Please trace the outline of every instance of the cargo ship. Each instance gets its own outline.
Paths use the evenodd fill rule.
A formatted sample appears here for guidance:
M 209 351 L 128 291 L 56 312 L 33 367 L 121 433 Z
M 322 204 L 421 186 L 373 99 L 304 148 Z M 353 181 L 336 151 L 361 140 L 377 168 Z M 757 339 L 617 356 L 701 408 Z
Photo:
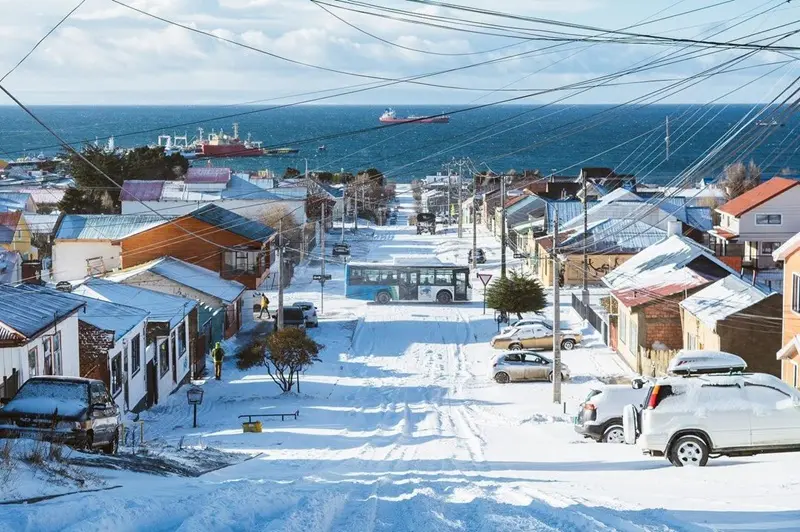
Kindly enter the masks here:
M 398 117 L 393 109 L 387 108 L 378 120 L 382 123 L 449 123 L 449 115 L 444 115 L 422 116 L 411 115 L 407 117 Z
M 247 139 L 243 141 L 239 138 L 238 123 L 233 123 L 233 135 L 227 135 L 221 130 L 217 132 L 212 131 L 207 138 L 203 138 L 203 129 L 199 127 L 199 133 L 198 138 L 195 142 L 195 152 L 197 157 L 256 157 L 264 155 L 264 150 L 260 141 L 251 141 L 249 133 Z

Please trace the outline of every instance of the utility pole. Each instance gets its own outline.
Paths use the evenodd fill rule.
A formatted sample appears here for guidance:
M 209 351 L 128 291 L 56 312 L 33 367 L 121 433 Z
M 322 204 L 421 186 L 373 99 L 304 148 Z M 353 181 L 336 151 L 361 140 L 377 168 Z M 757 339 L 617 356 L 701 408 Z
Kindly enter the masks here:
M 666 133 L 665 140 L 666 154 L 666 158 L 667 162 L 669 160 L 670 152 L 670 136 L 669 121 L 669 117 L 667 114 L 665 123 L 666 125 Z
M 501 190 L 500 194 L 501 208 L 501 278 L 506 278 L 506 201 L 506 176 L 501 176 Z
M 326 206 L 325 201 L 322 201 L 321 212 L 321 269 L 320 292 L 321 290 L 320 299 L 320 314 L 324 314 L 324 293 L 325 273 L 326 261 L 325 238 L 326 231 L 325 222 Z
M 279 270 L 278 281 L 279 285 L 278 290 L 277 330 L 282 330 L 284 326 L 283 305 L 284 301 L 283 300 L 284 271 L 285 267 L 284 262 L 284 251 L 282 227 L 282 220 L 279 221 L 279 245 L 278 252 Z
M 588 306 L 589 302 L 588 279 L 588 202 L 587 179 L 586 172 L 582 172 L 583 190 L 583 272 L 582 301 L 584 306 Z
M 341 242 L 344 243 L 345 225 L 347 206 L 347 187 L 345 183 L 343 190 L 342 207 L 342 219 L 341 238 Z
M 553 403 L 561 403 L 561 358 L 560 311 L 560 262 L 558 256 L 558 237 L 559 227 L 558 212 L 556 207 L 554 218 L 554 226 L 552 252 L 553 280 L 553 304 L 554 308 L 553 327 Z
M 462 238 L 463 234 L 462 207 L 462 172 L 463 160 L 459 160 L 458 163 L 459 170 L 458 181 L 458 203 L 457 207 L 458 219 L 458 239 Z
M 358 188 L 356 187 L 353 194 L 354 208 L 354 231 L 357 232 L 358 228 Z
M 477 261 L 476 257 L 477 243 L 477 194 L 477 172 L 473 168 L 473 188 L 472 223 L 473 236 L 472 257 L 472 266 L 473 270 L 477 269 Z
M 445 223 L 448 227 L 450 224 L 451 200 L 451 188 L 452 184 L 451 167 L 449 162 L 446 166 L 447 178 L 447 205 Z

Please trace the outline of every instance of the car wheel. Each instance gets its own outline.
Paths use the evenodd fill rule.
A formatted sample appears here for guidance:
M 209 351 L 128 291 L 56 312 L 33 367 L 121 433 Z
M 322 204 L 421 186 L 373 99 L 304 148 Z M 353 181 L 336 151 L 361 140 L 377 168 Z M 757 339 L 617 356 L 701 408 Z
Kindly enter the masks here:
M 375 297 L 375 301 L 380 304 L 387 304 L 391 301 L 391 297 L 389 293 L 385 291 L 380 291 Z
M 509 350 L 520 350 L 522 349 L 522 345 L 519 343 L 511 343 L 508 347 Z
M 119 434 L 116 430 L 111 441 L 101 449 L 104 453 L 109 455 L 113 455 L 117 454 L 119 445 Z
M 607 443 L 617 444 L 621 444 L 625 443 L 624 428 L 620 425 L 612 425 L 606 429 L 602 437 L 602 442 Z
M 549 372 L 548 375 L 548 380 L 551 382 L 553 382 L 554 373 L 553 372 Z M 561 375 L 561 381 L 563 382 L 568 380 L 566 377 L 566 376 L 563 372 Z
M 709 457 L 709 450 L 707 445 L 703 439 L 694 435 L 688 435 L 678 438 L 672 445 L 669 452 L 669 460 L 673 465 L 678 467 L 689 466 L 695 466 L 700 467 L 706 465 Z
M 442 290 L 437 293 L 436 299 L 438 303 L 444 304 L 448 304 L 452 302 L 452 296 L 450 292 L 445 290 Z
M 90 430 L 86 435 L 81 443 L 76 447 L 80 450 L 88 452 L 93 449 L 93 434 Z
M 510 382 L 510 378 L 508 374 L 504 372 L 500 372 L 495 375 L 495 379 L 497 383 L 504 384 L 506 384 Z
M 562 349 L 567 350 L 572 350 L 575 346 L 575 341 L 571 339 L 566 339 L 562 341 L 561 345 Z

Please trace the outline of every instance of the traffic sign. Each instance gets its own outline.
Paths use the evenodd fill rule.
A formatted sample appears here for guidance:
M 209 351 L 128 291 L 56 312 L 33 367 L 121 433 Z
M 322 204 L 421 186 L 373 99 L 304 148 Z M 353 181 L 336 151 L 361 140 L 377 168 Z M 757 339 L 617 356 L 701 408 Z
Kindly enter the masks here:
M 493 277 L 492 274 L 484 273 L 477 273 L 477 276 L 484 286 L 484 287 L 487 286 L 492 277 Z
M 324 276 L 320 274 L 315 274 L 314 273 L 313 278 L 314 281 L 331 280 L 332 276 L 329 274 L 324 275 Z

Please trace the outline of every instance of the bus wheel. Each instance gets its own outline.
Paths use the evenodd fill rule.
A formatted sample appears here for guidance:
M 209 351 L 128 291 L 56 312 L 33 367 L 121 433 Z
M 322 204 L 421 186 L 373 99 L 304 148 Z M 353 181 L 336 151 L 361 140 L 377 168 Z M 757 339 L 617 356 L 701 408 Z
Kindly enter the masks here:
M 391 297 L 389 293 L 385 291 L 382 291 L 375 295 L 375 301 L 380 304 L 387 304 L 391 301 Z
M 449 291 L 443 290 L 442 290 L 437 293 L 436 299 L 438 303 L 444 304 L 448 304 L 452 302 L 452 296 Z

